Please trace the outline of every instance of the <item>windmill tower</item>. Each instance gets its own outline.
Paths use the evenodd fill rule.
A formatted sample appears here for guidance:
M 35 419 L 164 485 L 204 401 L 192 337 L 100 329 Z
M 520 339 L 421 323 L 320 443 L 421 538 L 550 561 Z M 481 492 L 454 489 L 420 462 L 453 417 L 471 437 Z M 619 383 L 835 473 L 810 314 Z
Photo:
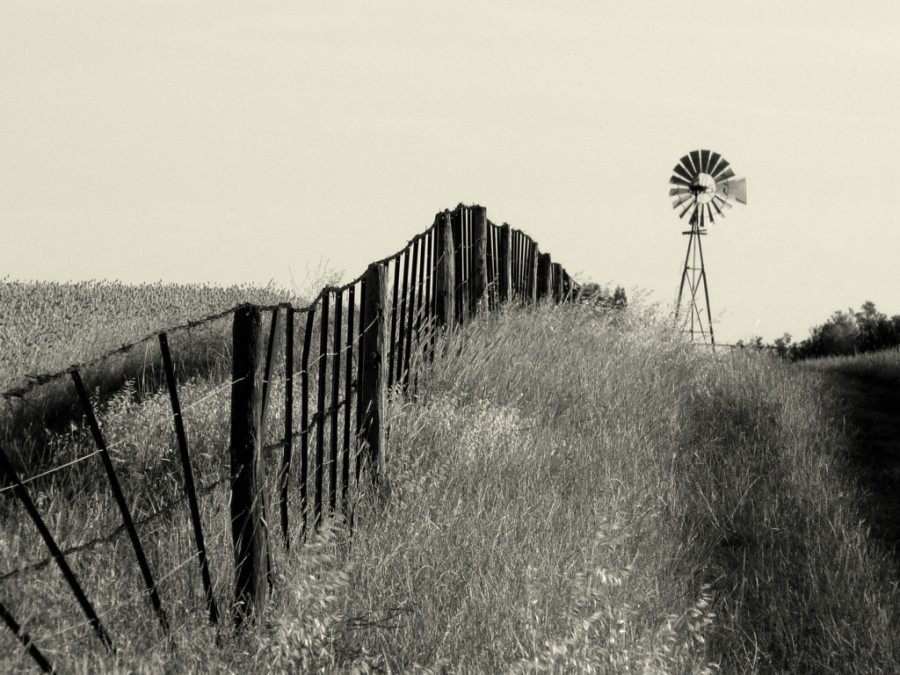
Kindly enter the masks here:
M 681 234 L 689 236 L 688 246 L 675 309 L 675 319 L 692 341 L 701 340 L 715 346 L 707 280 L 702 249 L 702 238 L 706 233 L 706 223 L 714 223 L 714 215 L 724 218 L 723 208 L 732 208 L 731 199 L 746 205 L 746 179 L 736 178 L 728 162 L 718 153 L 707 150 L 695 150 L 684 156 L 674 168 L 669 182 L 672 186 L 669 192 L 670 197 L 674 197 L 673 208 L 680 211 L 679 217 L 683 219 L 690 212 L 689 224 L 691 229 Z M 685 316 L 682 310 L 682 300 L 686 286 L 690 297 Z

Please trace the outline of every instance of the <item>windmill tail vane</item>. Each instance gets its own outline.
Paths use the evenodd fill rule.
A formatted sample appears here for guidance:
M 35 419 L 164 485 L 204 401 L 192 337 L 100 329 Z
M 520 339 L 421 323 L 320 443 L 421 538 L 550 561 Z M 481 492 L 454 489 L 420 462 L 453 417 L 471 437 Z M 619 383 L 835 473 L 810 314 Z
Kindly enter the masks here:
M 736 176 L 729 163 L 718 153 L 708 150 L 694 150 L 683 156 L 675 167 L 669 181 L 670 187 L 669 196 L 674 198 L 672 203 L 681 220 L 690 214 L 688 220 L 691 229 L 683 234 L 690 236 L 675 311 L 676 322 L 683 318 L 683 329 L 693 341 L 699 338 L 715 347 L 708 287 L 702 250 L 701 235 L 706 235 L 706 225 L 715 223 L 715 217 L 723 218 L 728 209 L 733 207 L 732 201 L 746 205 L 746 180 Z M 686 318 L 681 315 L 682 299 L 686 287 L 690 292 L 690 304 Z

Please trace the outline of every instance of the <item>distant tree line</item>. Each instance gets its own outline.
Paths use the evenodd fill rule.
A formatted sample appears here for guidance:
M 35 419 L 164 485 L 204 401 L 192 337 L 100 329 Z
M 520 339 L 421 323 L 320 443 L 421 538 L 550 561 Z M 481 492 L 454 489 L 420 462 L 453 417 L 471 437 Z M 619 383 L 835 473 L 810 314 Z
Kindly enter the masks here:
M 589 303 L 613 309 L 624 309 L 628 306 L 628 301 L 625 289 L 619 285 L 612 291 L 608 288 L 604 288 L 599 284 L 590 282 L 582 285 L 579 292 L 579 298 L 581 302 Z
M 900 315 L 888 316 L 878 311 L 872 301 L 866 301 L 859 311 L 837 311 L 824 323 L 811 329 L 809 338 L 797 343 L 792 343 L 791 335 L 786 333 L 769 346 L 763 344 L 760 337 L 748 344 L 739 341 L 738 346 L 762 349 L 773 348 L 783 358 L 793 360 L 831 356 L 855 355 L 900 346 Z

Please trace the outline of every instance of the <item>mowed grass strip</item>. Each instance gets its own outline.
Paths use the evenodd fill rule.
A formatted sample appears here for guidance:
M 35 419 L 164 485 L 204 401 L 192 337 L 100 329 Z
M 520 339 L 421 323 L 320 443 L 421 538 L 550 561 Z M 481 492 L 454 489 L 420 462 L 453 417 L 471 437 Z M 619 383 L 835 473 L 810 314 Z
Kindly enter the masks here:
M 856 489 L 844 470 L 847 439 L 828 386 L 819 374 L 755 353 L 708 353 L 683 344 L 666 324 L 636 307 L 610 314 L 583 307 L 543 306 L 535 310 L 507 311 L 477 321 L 439 346 L 442 355 L 419 376 L 416 399 L 395 396 L 391 405 L 386 494 L 357 496 L 353 537 L 342 522 L 329 523 L 322 535 L 286 555 L 272 532 L 278 578 L 271 607 L 260 627 L 240 635 L 207 629 L 198 574 L 190 560 L 191 539 L 184 513 L 151 527 L 151 560 L 167 577 L 162 599 L 172 605 L 176 636 L 168 642 L 159 635 L 145 601 L 116 609 L 140 587 L 124 541 L 110 552 L 117 567 L 80 553 L 78 571 L 109 615 L 119 654 L 108 658 L 87 634 L 56 633 L 81 620 L 52 568 L 26 582 L 6 581 L 0 593 L 40 646 L 69 671 L 222 672 L 641 672 L 898 672 L 896 563 L 867 538 Z M 141 469 L 131 474 L 129 498 L 153 506 L 147 493 L 177 492 L 171 434 L 156 432 L 150 451 L 138 441 L 118 459 L 124 465 L 139 458 Z M 193 409 L 187 422 L 189 442 L 202 456 L 200 476 L 219 477 L 227 425 L 227 393 Z M 111 506 L 102 491 L 66 488 L 46 489 L 40 506 L 60 520 L 53 526 L 76 542 L 84 534 L 70 512 L 100 513 Z M 204 499 L 217 596 L 227 609 L 230 587 L 226 491 Z M 126 395 L 103 419 L 111 437 L 139 436 L 149 423 L 134 407 L 152 404 L 165 416 L 164 399 L 139 403 Z M 29 525 L 9 500 L 2 505 L 7 550 L 40 555 Z M 12 671 L 28 662 L 9 634 L 0 643 Z M 214 383 L 186 387 L 185 400 L 200 400 Z M 72 430 L 58 443 L 81 443 L 85 435 Z M 297 528 L 296 496 L 291 517 Z

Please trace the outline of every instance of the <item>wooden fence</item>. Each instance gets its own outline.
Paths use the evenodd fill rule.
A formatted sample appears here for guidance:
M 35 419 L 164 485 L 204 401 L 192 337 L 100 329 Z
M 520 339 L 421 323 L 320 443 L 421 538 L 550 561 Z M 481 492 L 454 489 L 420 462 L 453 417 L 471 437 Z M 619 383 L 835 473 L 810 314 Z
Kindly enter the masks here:
M 277 511 L 283 545 L 290 549 L 289 500 L 299 499 L 301 540 L 330 514 L 341 514 L 352 523 L 351 492 L 364 476 L 377 491 L 385 468 L 385 404 L 390 391 L 401 394 L 414 387 L 420 366 L 434 358 L 439 335 L 483 313 L 511 303 L 564 302 L 580 289 L 568 273 L 523 232 L 488 221 L 484 206 L 461 206 L 437 214 L 433 225 L 394 255 L 371 264 L 360 277 L 341 287 L 325 287 L 313 303 L 305 307 L 243 305 L 233 309 L 230 441 L 231 528 L 234 556 L 234 596 L 228 603 L 234 623 L 239 624 L 264 607 L 272 579 L 271 548 L 267 511 L 273 510 L 266 497 L 263 453 L 281 450 L 277 479 Z M 144 581 L 144 592 L 164 634 L 170 631 L 167 615 L 80 372 L 81 366 L 34 379 L 37 384 L 70 377 L 120 513 Z M 194 478 L 168 336 L 171 330 L 146 337 L 158 341 L 183 476 L 184 497 L 187 501 L 209 621 L 214 624 L 221 618 L 213 591 L 197 496 Z M 1 492 L 13 491 L 36 527 L 50 555 L 31 567 L 54 562 L 59 568 L 93 631 L 106 649 L 113 651 L 113 642 L 39 512 L 26 484 L 5 452 L 0 447 L 0 474 L 7 477 Z M 280 442 L 264 445 L 275 379 L 283 381 L 283 429 Z M 0 615 L 43 671 L 54 672 L 54 667 L 1 602 Z M 318 349 L 313 356 L 316 320 L 318 324 Z M 301 328 L 300 363 L 296 364 L 298 336 Z M 295 420 L 296 394 L 300 401 L 299 420 Z M 317 411 L 309 414 L 313 396 Z M 24 396 L 21 389 L 6 395 Z M 315 364 L 316 382 L 310 379 Z

